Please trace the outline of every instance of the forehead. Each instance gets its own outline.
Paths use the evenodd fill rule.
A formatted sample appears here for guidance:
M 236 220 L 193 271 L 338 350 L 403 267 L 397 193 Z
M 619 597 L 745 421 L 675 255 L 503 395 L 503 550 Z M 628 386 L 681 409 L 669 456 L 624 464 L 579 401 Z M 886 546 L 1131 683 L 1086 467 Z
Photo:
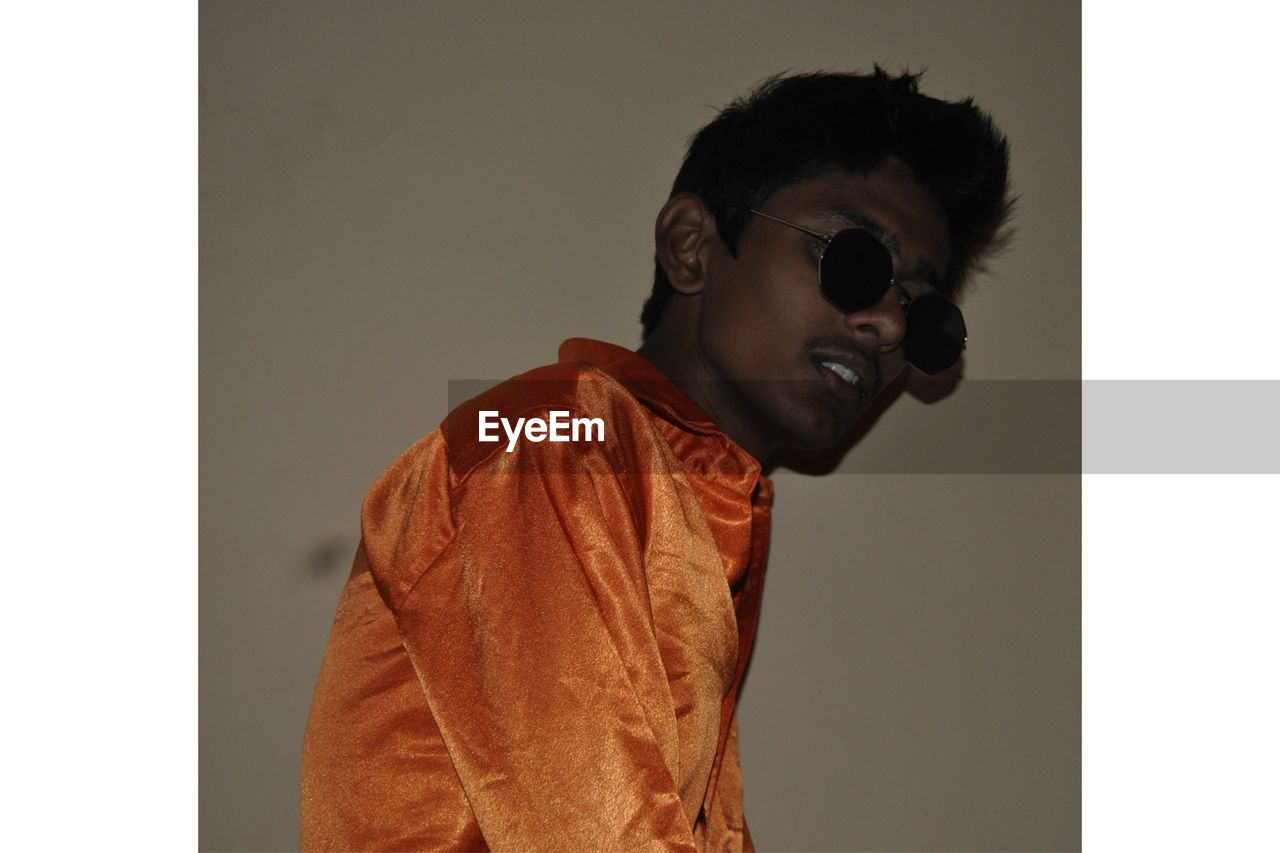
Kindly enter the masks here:
M 944 273 L 950 256 L 950 236 L 943 207 L 938 198 L 919 181 L 907 164 L 891 158 L 867 173 L 855 174 L 842 171 L 828 172 L 778 190 L 764 205 L 764 211 L 784 218 L 792 217 L 800 224 L 825 232 L 855 226 L 868 228 L 888 247 L 904 268 L 927 267 L 939 278 Z

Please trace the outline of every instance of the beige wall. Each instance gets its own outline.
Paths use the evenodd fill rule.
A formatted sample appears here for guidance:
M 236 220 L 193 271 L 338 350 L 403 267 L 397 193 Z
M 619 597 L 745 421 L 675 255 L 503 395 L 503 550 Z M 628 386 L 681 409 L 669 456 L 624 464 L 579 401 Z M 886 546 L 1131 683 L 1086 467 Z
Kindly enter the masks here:
M 976 96 L 1013 140 L 1015 182 L 1022 195 L 1018 241 L 964 304 L 973 339 L 965 384 L 933 406 L 904 393 L 833 475 L 779 473 L 775 531 L 761 629 L 741 711 L 747 814 L 761 848 L 1062 849 L 1079 846 L 1079 479 L 1074 476 L 994 476 L 977 462 L 946 475 L 871 473 L 864 460 L 911 455 L 947 422 L 956 460 L 980 459 L 1007 412 L 961 416 L 985 381 L 1079 378 L 1080 40 L 1078 4 L 1045 2 L 541 3 L 207 2 L 201 5 L 200 103 L 201 639 L 200 846 L 205 849 L 278 849 L 297 846 L 297 756 L 328 628 L 356 541 L 360 499 L 374 476 L 444 415 L 448 379 L 499 378 L 554 359 L 558 341 L 573 334 L 638 345 L 638 315 L 651 276 L 652 222 L 678 166 L 684 141 L 725 102 L 776 70 L 928 67 L 924 89 L 940 97 Z

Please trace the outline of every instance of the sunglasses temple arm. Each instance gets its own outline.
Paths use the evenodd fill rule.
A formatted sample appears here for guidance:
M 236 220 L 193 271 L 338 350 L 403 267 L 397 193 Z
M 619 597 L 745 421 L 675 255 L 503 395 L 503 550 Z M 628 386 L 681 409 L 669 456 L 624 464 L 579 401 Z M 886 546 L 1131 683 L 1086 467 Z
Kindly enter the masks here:
M 832 240 L 830 235 L 814 231 L 799 225 L 776 217 L 750 207 L 733 202 L 726 202 L 728 205 L 746 210 L 752 214 L 757 215 L 769 220 L 792 228 L 813 237 L 821 240 L 825 243 L 829 243 Z

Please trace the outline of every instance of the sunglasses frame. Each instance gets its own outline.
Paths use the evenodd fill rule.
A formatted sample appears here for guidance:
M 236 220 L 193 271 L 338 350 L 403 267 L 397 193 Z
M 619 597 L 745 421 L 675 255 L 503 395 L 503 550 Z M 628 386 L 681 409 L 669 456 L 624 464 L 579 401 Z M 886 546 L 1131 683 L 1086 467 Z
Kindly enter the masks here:
M 863 307 L 849 311 L 838 304 L 831 298 L 823 285 L 822 270 L 822 261 L 826 250 L 839 235 L 848 231 L 861 231 L 869 233 L 867 229 L 856 226 L 845 228 L 833 233 L 822 233 L 742 204 L 730 201 L 727 204 L 763 218 L 794 229 L 822 241 L 824 247 L 818 256 L 819 290 L 824 299 L 842 313 L 848 314 L 869 308 L 877 303 L 890 290 L 896 287 L 900 295 L 900 303 L 905 319 L 909 316 L 910 309 L 915 300 L 905 288 L 891 274 L 888 284 L 875 300 Z M 958 348 L 961 353 L 967 350 L 967 328 Z M 963 315 L 953 303 L 939 296 L 959 314 L 963 326 Z M 936 373 L 946 369 L 949 365 L 934 371 L 922 371 L 928 373 Z M 959 360 L 959 353 L 951 364 Z M 890 253 L 886 247 L 885 252 Z

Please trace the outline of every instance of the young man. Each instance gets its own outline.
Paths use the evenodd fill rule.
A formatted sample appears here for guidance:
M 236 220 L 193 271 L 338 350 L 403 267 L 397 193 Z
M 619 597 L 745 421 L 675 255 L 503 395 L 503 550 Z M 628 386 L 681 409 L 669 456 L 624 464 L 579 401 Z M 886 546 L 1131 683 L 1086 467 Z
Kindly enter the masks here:
M 361 546 L 339 607 L 314 702 L 303 754 L 302 842 L 307 849 L 750 849 L 744 817 L 734 710 L 759 611 L 773 489 L 760 467 L 777 447 L 829 448 L 907 362 L 932 373 L 953 364 L 965 344 L 963 320 L 950 299 L 998 238 L 1009 211 L 1007 143 L 972 102 L 946 103 L 919 94 L 914 76 L 891 77 L 878 70 L 873 75 L 805 75 L 774 79 L 723 112 L 696 137 L 656 225 L 656 284 L 642 316 L 646 335 L 638 352 L 579 338 L 563 343 L 558 362 L 512 379 L 460 406 L 380 477 L 363 504 Z

